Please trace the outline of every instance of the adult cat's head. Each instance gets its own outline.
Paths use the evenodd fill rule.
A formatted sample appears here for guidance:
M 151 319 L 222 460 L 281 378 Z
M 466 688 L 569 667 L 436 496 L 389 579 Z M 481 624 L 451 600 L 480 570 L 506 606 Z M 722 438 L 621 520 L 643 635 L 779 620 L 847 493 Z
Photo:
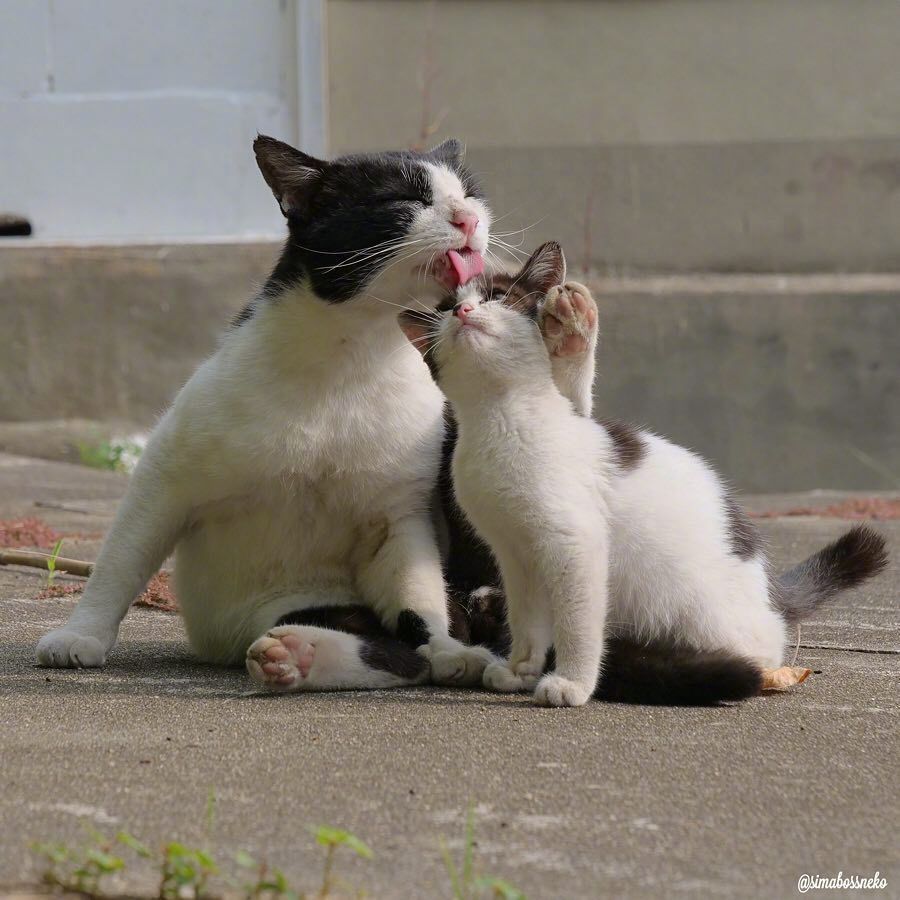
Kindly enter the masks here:
M 482 272 L 491 215 L 474 180 L 463 164 L 461 143 L 452 139 L 425 153 L 402 151 L 346 156 L 330 161 L 319 160 L 271 137 L 259 136 L 253 144 L 258 165 L 287 220 L 290 235 L 281 259 L 265 290 L 272 295 L 307 280 L 318 297 L 334 304 L 357 298 L 389 297 L 391 303 L 408 303 L 410 294 L 436 302 L 448 290 L 454 290 Z
M 433 314 L 411 311 L 401 315 L 401 325 L 409 338 L 423 353 L 435 379 L 450 397 L 462 389 L 478 390 L 492 383 L 499 385 L 531 381 L 543 371 L 550 372 L 549 356 L 538 323 L 542 303 L 550 289 L 565 282 L 566 264 L 561 245 L 552 241 L 539 246 L 518 272 L 511 274 L 496 273 L 491 276 L 475 279 L 445 296 Z

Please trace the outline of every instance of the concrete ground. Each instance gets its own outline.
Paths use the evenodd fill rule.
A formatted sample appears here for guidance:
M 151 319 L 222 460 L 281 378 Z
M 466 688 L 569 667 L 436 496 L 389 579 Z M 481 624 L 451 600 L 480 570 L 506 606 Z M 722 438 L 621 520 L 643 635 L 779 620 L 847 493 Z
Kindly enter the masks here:
M 124 827 L 153 845 L 175 838 L 201 842 L 207 794 L 214 789 L 218 802 L 212 845 L 225 861 L 242 847 L 282 868 L 302 888 L 316 885 L 321 856 L 305 826 L 325 823 L 349 829 L 371 844 L 374 860 L 339 859 L 339 871 L 377 898 L 434 898 L 452 895 L 438 849 L 441 838 L 459 855 L 466 807 L 476 805 L 477 867 L 515 883 L 531 898 L 698 896 L 792 897 L 800 875 L 883 875 L 889 882 L 881 896 L 900 896 L 898 696 L 900 520 L 876 524 L 892 543 L 891 569 L 877 581 L 843 597 L 802 629 L 799 662 L 818 672 L 795 691 L 718 709 L 659 709 L 598 704 L 574 711 L 534 709 L 526 698 L 437 689 L 279 697 L 254 694 L 242 672 L 202 666 L 192 660 L 177 616 L 134 608 L 123 625 L 120 645 L 103 671 L 52 671 L 33 667 L 31 650 L 40 633 L 65 621 L 71 599 L 35 600 L 44 576 L 36 570 L 0 568 L 0 886 L 9 890 L 37 879 L 39 871 L 27 849 L 30 839 L 81 841 L 86 823 L 109 833 Z M 64 554 L 92 558 L 125 482 L 119 475 L 0 454 L 0 520 L 34 514 L 71 536 Z M 778 567 L 804 556 L 848 527 L 846 521 L 806 516 L 762 519 Z M 750 499 L 755 510 L 826 504 L 832 494 Z M 154 890 L 151 874 L 137 867 L 119 886 L 122 890 Z

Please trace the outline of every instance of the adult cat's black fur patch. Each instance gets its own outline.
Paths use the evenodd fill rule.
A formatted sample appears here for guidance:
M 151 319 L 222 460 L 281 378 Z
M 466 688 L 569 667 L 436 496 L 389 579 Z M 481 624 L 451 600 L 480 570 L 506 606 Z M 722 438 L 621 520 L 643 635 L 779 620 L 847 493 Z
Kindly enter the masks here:
M 283 616 L 277 621 L 276 625 L 302 625 L 334 629 L 357 635 L 380 636 L 391 636 L 373 609 L 357 603 L 349 605 L 317 606 L 291 612 Z
M 396 638 L 392 637 L 373 638 L 361 637 L 360 642 L 360 659 L 370 667 L 384 671 L 406 679 L 416 679 L 423 675 L 428 665 L 427 660 L 415 650 Z
M 342 302 L 358 294 L 379 270 L 388 265 L 403 248 L 370 256 L 366 251 L 372 248 L 384 249 L 406 237 L 418 209 L 432 204 L 431 183 L 425 162 L 445 165 L 458 175 L 467 197 L 482 197 L 479 186 L 462 162 L 462 146 L 452 139 L 428 152 L 400 151 L 345 156 L 329 162 L 313 158 L 273 138 L 260 135 L 253 144 L 260 169 L 287 218 L 289 236 L 279 260 L 264 287 L 262 296 L 275 298 L 307 277 L 317 296 L 330 302 Z M 233 320 L 237 326 L 253 316 L 251 306 Z
M 398 615 L 397 630 L 397 638 L 405 644 L 414 649 L 429 643 L 430 635 L 426 624 L 420 615 L 410 610 L 404 610 Z
M 612 702 L 680 706 L 705 706 L 742 700 L 758 694 L 762 685 L 762 672 L 753 662 L 730 653 L 703 651 L 664 642 L 646 644 L 619 638 L 608 641 L 600 681 L 594 695 L 596 699 Z
M 332 629 L 352 634 L 359 638 L 359 652 L 361 660 L 369 666 L 408 679 L 418 678 L 425 671 L 427 660 L 399 636 L 390 633 L 373 610 L 360 604 L 334 606 L 319 606 L 291 612 L 280 618 L 276 625 L 301 625 Z

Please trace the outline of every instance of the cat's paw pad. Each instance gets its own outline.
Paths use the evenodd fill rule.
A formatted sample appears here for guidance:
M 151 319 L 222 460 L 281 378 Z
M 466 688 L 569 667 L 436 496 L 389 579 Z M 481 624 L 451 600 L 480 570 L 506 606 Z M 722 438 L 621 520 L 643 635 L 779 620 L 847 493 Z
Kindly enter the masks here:
M 534 695 L 534 699 L 537 704 L 542 706 L 565 707 L 583 706 L 590 698 L 592 694 L 591 688 L 555 674 L 547 674 L 538 683 Z
M 579 283 L 570 281 L 565 284 L 552 288 L 540 305 L 539 320 L 540 327 L 551 356 L 570 356 L 582 354 L 589 349 L 596 334 L 598 318 L 597 307 L 588 289 Z
M 433 643 L 429 652 L 432 672 L 432 680 L 438 685 L 467 686 L 475 686 L 481 683 L 483 673 L 486 667 L 496 661 L 496 657 L 486 648 L 478 646 L 469 646 L 453 641 L 454 646 L 444 647 Z
M 307 678 L 315 660 L 316 645 L 289 626 L 282 626 L 271 630 L 252 644 L 247 651 L 246 662 L 248 673 L 255 682 L 272 690 L 283 691 L 291 691 L 300 689 Z
M 64 628 L 49 632 L 41 638 L 36 649 L 36 659 L 39 665 L 60 668 L 85 668 L 100 667 L 104 665 L 107 652 L 112 645 L 114 639 L 110 641 Z
M 485 688 L 492 691 L 504 693 L 512 693 L 521 691 L 526 689 L 525 681 L 505 663 L 492 663 L 486 667 L 483 674 L 482 683 Z

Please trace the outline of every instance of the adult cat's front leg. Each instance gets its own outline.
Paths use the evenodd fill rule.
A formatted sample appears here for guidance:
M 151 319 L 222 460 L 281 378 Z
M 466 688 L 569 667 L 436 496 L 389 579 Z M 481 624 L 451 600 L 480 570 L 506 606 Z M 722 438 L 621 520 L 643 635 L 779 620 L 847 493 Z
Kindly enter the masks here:
M 551 289 L 540 305 L 538 319 L 551 360 L 554 382 L 562 394 L 570 400 L 580 415 L 590 416 L 592 409 L 592 392 L 595 370 L 595 354 L 598 332 L 598 314 L 596 304 L 587 288 L 578 282 L 570 281 Z
M 377 611 L 385 625 L 406 643 L 417 649 L 430 660 L 433 680 L 440 684 L 471 686 L 480 683 L 485 667 L 498 659 L 486 647 L 464 645 L 450 636 L 446 592 L 439 552 L 429 516 L 424 514 L 409 516 L 392 522 L 382 545 L 357 576 L 364 600 Z
M 145 452 L 132 478 L 83 594 L 66 625 L 43 636 L 37 645 L 36 656 L 38 664 L 55 667 L 97 667 L 103 665 L 116 640 L 120 623 L 131 604 L 171 551 L 188 514 L 189 506 L 182 490 L 165 474 L 157 447 L 151 444 Z

